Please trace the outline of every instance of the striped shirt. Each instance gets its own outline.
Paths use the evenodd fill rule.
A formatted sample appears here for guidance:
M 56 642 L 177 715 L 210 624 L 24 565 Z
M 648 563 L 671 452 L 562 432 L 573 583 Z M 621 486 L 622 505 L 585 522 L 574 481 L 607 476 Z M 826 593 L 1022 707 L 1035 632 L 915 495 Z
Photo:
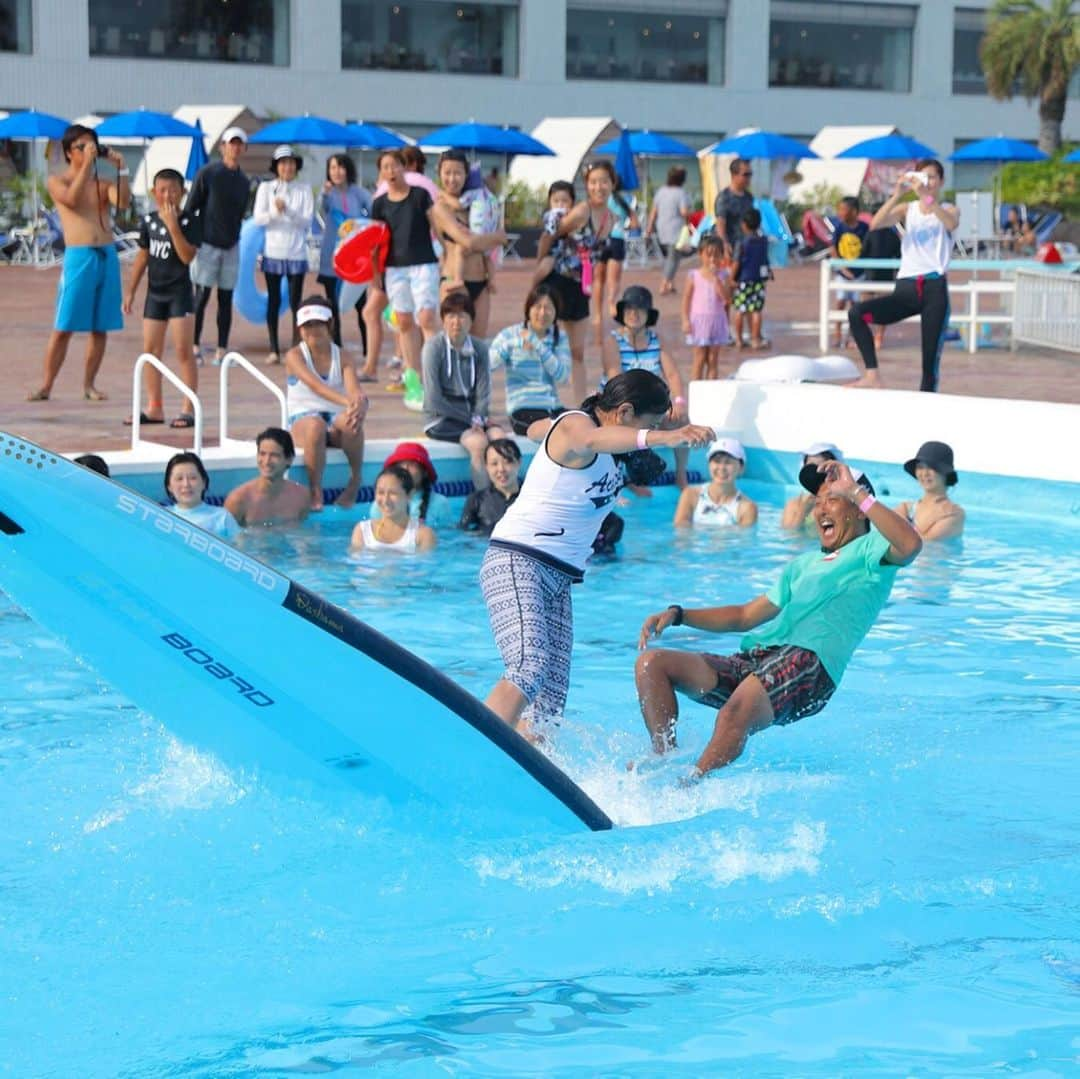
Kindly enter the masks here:
M 501 330 L 492 341 L 489 349 L 490 365 L 493 370 L 501 364 L 505 366 L 507 410 L 510 414 L 521 409 L 553 409 L 561 406 L 556 384 L 566 381 L 570 368 L 569 336 L 560 332 L 556 341 L 553 328 L 542 339 L 529 327 L 518 324 Z

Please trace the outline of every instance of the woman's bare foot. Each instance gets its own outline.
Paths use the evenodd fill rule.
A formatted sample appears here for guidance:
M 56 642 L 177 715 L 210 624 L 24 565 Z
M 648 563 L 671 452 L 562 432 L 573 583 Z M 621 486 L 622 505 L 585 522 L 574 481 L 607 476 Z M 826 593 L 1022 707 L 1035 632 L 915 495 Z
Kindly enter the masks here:
M 872 369 L 867 371 L 858 379 L 851 383 L 847 383 L 847 388 L 883 388 L 883 383 L 877 369 Z

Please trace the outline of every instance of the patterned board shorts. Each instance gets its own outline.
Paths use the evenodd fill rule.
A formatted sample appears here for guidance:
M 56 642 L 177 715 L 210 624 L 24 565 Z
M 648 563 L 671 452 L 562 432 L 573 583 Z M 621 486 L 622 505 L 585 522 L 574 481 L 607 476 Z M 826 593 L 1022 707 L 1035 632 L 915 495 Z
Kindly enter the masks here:
M 761 281 L 753 281 L 745 282 L 739 281 L 736 286 L 733 296 L 733 306 L 736 311 L 747 313 L 753 313 L 763 310 L 765 303 L 765 284 Z
M 788 724 L 821 711 L 835 691 L 835 685 L 815 653 L 795 646 L 771 646 L 725 656 L 704 654 L 703 658 L 718 674 L 717 688 L 697 698 L 700 703 L 719 709 L 724 705 L 741 682 L 750 675 L 755 675 L 765 688 L 774 712 L 774 722 L 779 725 Z

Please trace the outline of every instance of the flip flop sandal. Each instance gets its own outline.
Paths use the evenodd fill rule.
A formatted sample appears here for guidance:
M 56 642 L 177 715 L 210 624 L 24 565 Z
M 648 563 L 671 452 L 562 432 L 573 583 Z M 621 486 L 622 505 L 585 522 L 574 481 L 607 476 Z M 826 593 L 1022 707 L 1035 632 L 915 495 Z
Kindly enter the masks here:
M 28 394 L 26 398 L 27 402 L 43 402 L 49 400 L 49 393 L 42 390 L 38 390 Z
M 101 402 L 108 400 L 107 395 L 95 388 L 92 388 L 84 391 L 84 401 Z M 154 421 L 146 421 L 149 422 L 156 422 Z
M 140 412 L 139 421 L 141 425 L 163 425 L 165 422 L 164 418 L 150 418 L 145 412 Z M 126 426 L 133 426 L 133 419 L 129 417 L 122 422 Z
M 193 414 L 187 413 L 181 413 L 170 422 L 169 426 L 173 429 L 186 429 L 195 427 L 195 420 Z

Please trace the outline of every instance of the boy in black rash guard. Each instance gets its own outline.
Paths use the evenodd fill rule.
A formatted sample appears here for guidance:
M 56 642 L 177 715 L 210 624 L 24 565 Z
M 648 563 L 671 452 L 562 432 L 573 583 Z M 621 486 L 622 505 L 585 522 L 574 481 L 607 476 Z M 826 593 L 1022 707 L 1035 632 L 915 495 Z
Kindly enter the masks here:
M 227 350 L 232 318 L 232 298 L 239 272 L 239 240 L 242 223 L 247 210 L 250 192 L 250 178 L 239 168 L 239 159 L 248 138 L 240 127 L 229 127 L 222 135 L 220 144 L 221 160 L 204 166 L 196 175 L 185 208 L 190 215 L 202 217 L 203 243 L 191 268 L 191 276 L 195 287 L 195 320 L 194 331 L 195 353 L 198 358 L 204 315 L 212 290 L 217 288 L 217 350 L 214 363 L 219 363 Z
M 194 304 L 189 267 L 196 254 L 201 238 L 201 220 L 196 216 L 179 210 L 183 189 L 183 177 L 175 169 L 164 169 L 155 174 L 152 192 L 158 210 L 142 217 L 139 228 L 138 252 L 133 263 L 132 273 L 123 301 L 123 312 L 131 314 L 135 292 L 145 270 L 148 279 L 143 318 L 143 351 L 162 359 L 167 326 L 171 329 L 174 349 L 179 361 L 181 378 L 193 392 L 197 391 L 197 368 L 193 352 L 192 315 Z M 144 371 L 144 382 L 147 392 L 147 407 L 140 417 L 142 423 L 163 423 L 162 374 L 149 365 Z M 190 406 L 186 404 L 170 426 L 177 428 L 192 427 L 194 422 Z

